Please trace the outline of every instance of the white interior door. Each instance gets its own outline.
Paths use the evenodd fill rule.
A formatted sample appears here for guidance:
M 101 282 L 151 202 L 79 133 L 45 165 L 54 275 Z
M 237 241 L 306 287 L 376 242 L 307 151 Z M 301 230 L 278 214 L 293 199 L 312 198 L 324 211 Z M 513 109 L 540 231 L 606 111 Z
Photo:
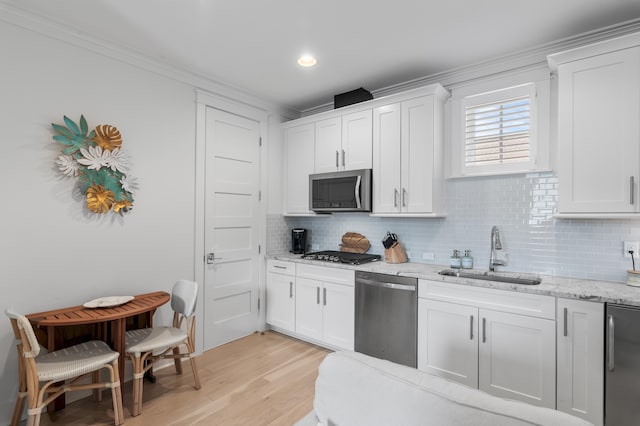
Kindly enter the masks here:
M 205 222 L 205 252 L 206 258 L 204 296 L 204 349 L 208 349 L 250 334 L 258 329 L 259 265 L 259 145 L 260 127 L 258 122 L 213 108 L 206 108 Z

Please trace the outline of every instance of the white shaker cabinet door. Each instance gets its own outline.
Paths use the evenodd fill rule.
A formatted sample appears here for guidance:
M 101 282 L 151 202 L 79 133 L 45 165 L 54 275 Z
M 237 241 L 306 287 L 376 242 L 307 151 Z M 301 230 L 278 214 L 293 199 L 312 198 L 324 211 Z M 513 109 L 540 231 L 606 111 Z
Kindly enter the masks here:
M 418 369 L 448 379 L 459 382 L 474 388 L 478 388 L 478 309 L 479 308 L 420 298 L 418 302 L 419 313 L 418 336 Z
M 430 213 L 434 211 L 434 195 L 439 196 L 437 186 L 442 184 L 442 174 L 434 171 L 441 169 L 443 160 L 441 147 L 442 143 L 435 143 L 436 131 L 435 124 L 436 116 L 434 108 L 434 96 L 426 96 L 402 102 L 401 149 L 401 180 L 400 199 L 401 211 L 407 213 Z
M 321 281 L 311 280 L 311 279 L 296 277 L 296 333 L 302 336 L 319 341 L 322 341 L 323 331 L 323 321 L 322 290 L 323 286 Z
M 555 321 L 551 320 L 488 310 L 480 309 L 479 352 L 479 389 L 500 397 L 523 401 L 533 405 L 556 409 L 555 334 Z
M 271 325 L 280 329 L 291 332 L 295 332 L 295 277 L 276 273 L 267 273 L 266 290 L 266 322 Z
M 342 121 L 341 117 L 333 117 L 335 118 L 326 119 L 315 123 L 315 173 L 335 172 L 342 169 L 342 148 L 341 143 Z M 305 154 L 310 156 L 312 151 Z
M 353 351 L 354 349 L 354 322 L 355 290 L 353 286 L 324 282 L 322 299 L 323 307 L 323 341 L 329 345 L 335 347 Z
M 368 169 L 372 168 L 372 109 L 347 114 L 342 116 L 342 132 L 341 165 L 341 170 L 349 170 Z
M 560 213 L 633 213 L 639 211 L 638 189 L 640 173 L 640 46 L 565 63 L 558 66 L 558 164 L 560 200 L 559 207 Z
M 377 107 L 373 112 L 373 179 L 374 183 L 373 190 L 373 212 L 378 213 L 396 213 L 400 212 L 401 170 L 401 147 L 400 140 L 401 134 L 400 103 Z
M 604 391 L 604 304 L 600 303 L 559 298 L 557 305 L 557 409 L 575 416 L 580 417 L 598 426 L 603 425 Z
M 294 214 L 306 214 L 310 213 L 309 206 L 309 174 L 314 173 L 314 159 L 313 154 L 315 137 L 314 130 L 314 123 L 293 127 L 285 129 L 285 153 L 286 157 L 285 172 L 285 213 Z
M 427 95 L 404 101 L 375 108 L 373 112 L 373 178 L 374 182 L 373 213 L 380 215 L 414 215 L 437 216 L 442 215 L 443 181 L 443 144 L 442 103 L 436 100 L 435 95 Z

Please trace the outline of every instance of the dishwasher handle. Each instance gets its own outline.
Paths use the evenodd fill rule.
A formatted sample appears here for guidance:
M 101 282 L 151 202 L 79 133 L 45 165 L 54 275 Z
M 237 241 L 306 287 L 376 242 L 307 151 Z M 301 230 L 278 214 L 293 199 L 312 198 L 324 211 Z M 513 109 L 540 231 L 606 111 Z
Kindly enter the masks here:
M 361 278 L 356 278 L 356 284 L 362 284 L 384 288 L 387 288 L 396 290 L 413 291 L 413 292 L 417 291 L 417 285 L 412 285 L 392 283 L 388 282 L 372 280 Z

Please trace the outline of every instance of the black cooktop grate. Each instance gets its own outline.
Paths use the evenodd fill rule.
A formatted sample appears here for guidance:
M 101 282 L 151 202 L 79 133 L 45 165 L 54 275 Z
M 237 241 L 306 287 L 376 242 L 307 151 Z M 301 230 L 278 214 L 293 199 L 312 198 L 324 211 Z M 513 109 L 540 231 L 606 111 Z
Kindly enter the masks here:
M 381 256 L 373 254 L 366 254 L 345 252 L 337 251 L 328 250 L 316 252 L 306 253 L 301 257 L 304 259 L 351 264 L 356 265 L 380 260 Z

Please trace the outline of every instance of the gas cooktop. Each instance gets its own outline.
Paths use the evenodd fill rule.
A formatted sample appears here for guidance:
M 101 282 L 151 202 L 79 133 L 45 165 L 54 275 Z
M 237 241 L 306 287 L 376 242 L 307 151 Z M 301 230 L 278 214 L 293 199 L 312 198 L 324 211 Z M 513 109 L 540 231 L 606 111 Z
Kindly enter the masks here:
M 356 265 L 372 262 L 380 260 L 381 255 L 354 253 L 328 250 L 324 251 L 306 253 L 302 255 L 302 259 L 325 261 L 329 262 L 342 263 Z

